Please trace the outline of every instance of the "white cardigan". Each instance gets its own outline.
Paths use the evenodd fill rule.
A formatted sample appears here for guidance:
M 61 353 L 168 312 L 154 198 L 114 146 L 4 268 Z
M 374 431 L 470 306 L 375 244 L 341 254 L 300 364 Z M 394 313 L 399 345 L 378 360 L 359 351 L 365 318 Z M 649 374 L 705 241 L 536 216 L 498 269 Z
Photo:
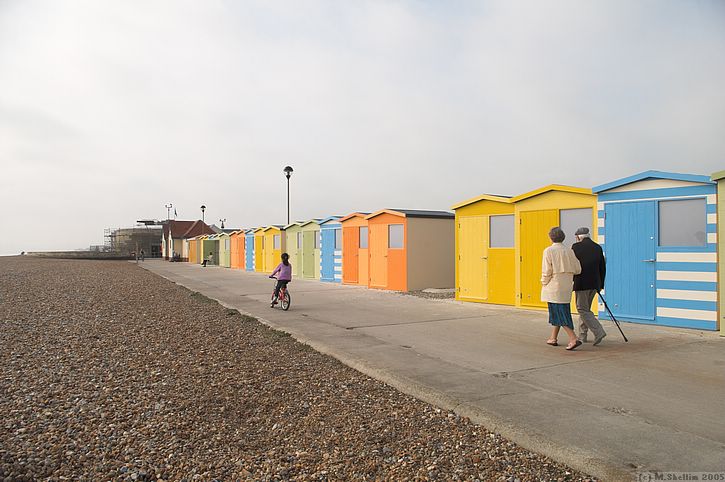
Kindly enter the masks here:
M 541 282 L 543 286 L 541 292 L 541 300 L 545 302 L 556 303 L 571 303 L 573 284 L 573 276 L 581 273 L 581 266 L 572 249 L 563 245 L 562 243 L 554 243 L 544 250 L 542 264 L 542 273 Z

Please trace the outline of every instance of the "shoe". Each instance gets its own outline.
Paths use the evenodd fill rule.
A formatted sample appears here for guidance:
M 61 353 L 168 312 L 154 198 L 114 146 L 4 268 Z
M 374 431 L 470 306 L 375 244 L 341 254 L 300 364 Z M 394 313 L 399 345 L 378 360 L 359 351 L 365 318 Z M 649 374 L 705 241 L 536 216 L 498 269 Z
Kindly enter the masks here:
M 547 340 L 546 343 L 547 344 L 551 346 L 558 346 L 558 342 L 555 340 Z
M 579 340 L 577 340 L 574 345 L 568 346 L 566 348 L 567 351 L 572 351 L 582 345 L 582 342 Z
M 578 339 L 580 341 L 583 343 L 587 343 L 588 341 L 586 333 L 584 336 L 579 336 Z
M 601 343 L 602 340 L 607 336 L 606 333 L 604 333 L 600 336 L 596 337 L 593 343 L 593 346 L 596 346 Z

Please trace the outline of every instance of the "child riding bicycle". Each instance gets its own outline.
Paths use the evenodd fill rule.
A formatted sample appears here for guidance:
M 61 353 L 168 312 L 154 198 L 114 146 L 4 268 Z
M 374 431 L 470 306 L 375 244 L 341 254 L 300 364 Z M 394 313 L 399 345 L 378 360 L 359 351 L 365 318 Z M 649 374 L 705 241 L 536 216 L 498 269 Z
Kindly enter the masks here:
M 292 266 L 289 262 L 289 255 L 286 253 L 282 253 L 281 258 L 282 262 L 277 266 L 269 277 L 273 278 L 279 273 L 272 300 L 270 305 L 273 307 L 277 304 L 279 297 L 280 290 L 286 287 L 288 283 L 292 280 Z

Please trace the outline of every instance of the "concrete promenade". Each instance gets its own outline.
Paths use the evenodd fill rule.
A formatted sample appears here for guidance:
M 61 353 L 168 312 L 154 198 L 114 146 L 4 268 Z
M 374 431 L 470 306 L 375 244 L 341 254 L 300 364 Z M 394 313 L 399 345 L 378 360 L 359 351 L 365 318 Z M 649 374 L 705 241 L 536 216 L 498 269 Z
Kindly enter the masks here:
M 291 282 L 292 307 L 288 312 L 268 307 L 273 283 L 266 275 L 236 270 L 153 260 L 138 264 L 144 268 L 269 324 L 369 375 L 428 402 L 452 409 L 524 446 L 605 480 L 631 480 L 638 471 L 725 471 L 725 339 L 714 333 L 623 323 L 623 328 L 631 342 L 625 344 L 613 323 L 603 322 L 609 336 L 596 348 L 587 343 L 574 352 L 565 351 L 566 338 L 561 335 L 559 348 L 544 344 L 550 330 L 545 313 L 447 300 L 428 300 L 407 295 L 299 279 Z

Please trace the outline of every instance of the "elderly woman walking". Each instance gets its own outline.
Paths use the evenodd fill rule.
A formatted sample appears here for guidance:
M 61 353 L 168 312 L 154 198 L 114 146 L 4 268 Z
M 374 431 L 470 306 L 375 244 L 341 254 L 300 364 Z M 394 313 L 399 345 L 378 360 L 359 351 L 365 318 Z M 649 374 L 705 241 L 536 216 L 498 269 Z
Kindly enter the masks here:
M 573 281 L 573 276 L 581 272 L 581 266 L 572 249 L 562 244 L 565 238 L 564 232 L 558 227 L 553 227 L 548 234 L 553 244 L 544 250 L 542 264 L 542 282 L 541 300 L 548 303 L 549 322 L 553 327 L 551 336 L 546 343 L 552 346 L 558 346 L 557 340 L 560 328 L 563 328 L 570 340 L 565 350 L 574 350 L 582 344 L 575 335 L 570 305 L 572 297 Z

